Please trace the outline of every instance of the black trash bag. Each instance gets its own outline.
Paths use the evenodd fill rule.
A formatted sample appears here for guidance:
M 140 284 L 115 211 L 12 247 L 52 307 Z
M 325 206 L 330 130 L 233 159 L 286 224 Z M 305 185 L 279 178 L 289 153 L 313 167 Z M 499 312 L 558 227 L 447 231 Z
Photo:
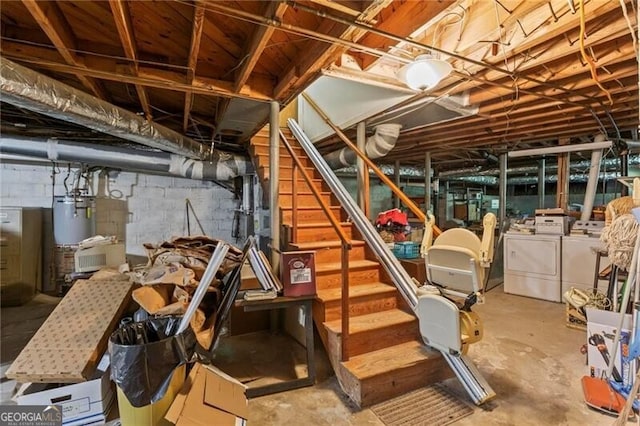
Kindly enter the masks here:
M 123 325 L 112 334 L 109 341 L 109 346 L 111 369 L 111 378 L 122 391 L 132 406 L 137 407 L 142 407 L 158 401 L 165 395 L 175 369 L 193 359 L 196 343 L 195 336 L 190 326 L 184 333 L 176 334 L 181 317 L 165 317 L 151 319 L 137 323 L 131 323 Z

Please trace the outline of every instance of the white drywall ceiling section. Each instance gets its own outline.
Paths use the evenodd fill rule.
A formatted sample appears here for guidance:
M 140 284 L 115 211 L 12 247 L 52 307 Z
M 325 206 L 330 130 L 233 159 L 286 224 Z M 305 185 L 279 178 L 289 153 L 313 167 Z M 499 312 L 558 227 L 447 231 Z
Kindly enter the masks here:
M 305 91 L 329 117 L 333 123 L 342 128 L 347 128 L 410 97 L 412 95 L 393 90 L 327 76 L 321 76 L 313 83 Z M 333 134 L 332 130 L 307 103 L 303 98 L 299 96 L 298 109 L 299 121 L 307 136 L 314 142 Z

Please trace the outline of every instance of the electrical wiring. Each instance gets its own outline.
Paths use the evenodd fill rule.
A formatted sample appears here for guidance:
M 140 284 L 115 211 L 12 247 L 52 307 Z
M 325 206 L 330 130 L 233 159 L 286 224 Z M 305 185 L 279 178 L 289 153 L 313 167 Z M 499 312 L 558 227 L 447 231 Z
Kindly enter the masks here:
M 579 43 L 581 55 L 583 59 L 589 66 L 591 73 L 592 78 L 598 87 L 606 94 L 609 101 L 609 105 L 613 105 L 613 101 L 612 97 L 610 93 L 600 82 L 597 75 L 597 71 L 596 66 L 591 57 L 586 53 L 584 41 L 585 37 L 585 32 L 586 20 L 585 15 L 584 0 L 580 0 L 579 4 L 580 6 L 580 28 Z
M 183 66 L 171 64 L 165 62 L 161 62 L 138 59 L 134 61 L 126 57 L 115 55 L 104 54 L 80 49 L 68 48 L 66 49 L 72 52 L 89 56 L 101 57 L 107 59 L 112 59 L 120 61 L 124 61 L 133 63 L 158 66 L 165 68 L 172 68 L 184 71 L 188 70 L 188 66 Z M 18 39 L 6 36 L 1 36 L 0 40 L 5 41 L 9 41 L 27 45 L 45 48 L 54 51 L 58 50 L 53 46 L 48 44 L 35 42 L 21 39 Z M 9 55 L 11 52 L 3 52 L 3 55 Z M 12 55 L 11 56 L 16 57 L 16 55 Z M 22 56 L 20 59 L 23 60 Z
M 640 64 L 640 53 L 638 50 L 638 39 L 628 14 L 628 11 L 626 5 L 625 0 L 619 0 L 622 11 L 630 32 L 633 41 L 633 45 L 635 49 L 636 53 L 636 59 Z

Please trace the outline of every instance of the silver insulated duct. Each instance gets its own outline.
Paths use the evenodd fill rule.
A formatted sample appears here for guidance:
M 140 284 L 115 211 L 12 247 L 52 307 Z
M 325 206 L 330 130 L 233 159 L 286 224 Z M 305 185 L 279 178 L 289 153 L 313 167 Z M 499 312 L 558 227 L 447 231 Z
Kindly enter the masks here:
M 365 154 L 371 159 L 381 158 L 387 155 L 394 147 L 399 135 L 402 125 L 396 124 L 381 124 L 375 127 L 375 133 L 367 139 L 365 147 Z M 340 169 L 354 164 L 356 160 L 356 154 L 350 148 L 346 147 L 327 154 L 323 157 L 331 169 Z
M 132 112 L 109 103 L 2 57 L 0 63 L 0 93 L 4 102 L 57 119 L 76 124 L 114 136 L 151 147 L 187 157 L 201 159 L 205 157 L 206 152 L 203 145 L 168 128 L 146 120 Z
M 202 161 L 191 159 L 178 155 L 161 152 L 150 152 L 118 147 L 99 145 L 92 145 L 80 142 L 68 141 L 60 141 L 53 139 L 37 139 L 3 134 L 0 138 L 0 153 L 60 162 L 82 163 L 135 171 L 166 174 L 198 180 L 227 181 L 237 176 L 253 173 L 253 166 L 247 157 L 223 152 L 215 151 L 211 159 Z

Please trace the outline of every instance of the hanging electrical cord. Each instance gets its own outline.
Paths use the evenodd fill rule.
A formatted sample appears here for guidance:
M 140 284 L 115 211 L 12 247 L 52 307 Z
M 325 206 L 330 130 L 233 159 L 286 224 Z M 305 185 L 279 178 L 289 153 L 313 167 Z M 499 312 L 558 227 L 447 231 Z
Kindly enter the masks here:
M 585 17 L 584 0 L 580 0 L 580 26 L 579 43 L 581 55 L 583 59 L 589 66 L 591 74 L 593 80 L 596 84 L 606 95 L 609 101 L 609 105 L 613 105 L 613 101 L 612 97 L 610 93 L 600 82 L 597 75 L 597 69 L 595 64 L 592 58 L 586 53 L 584 41 L 585 37 L 586 18 Z
M 636 52 L 636 59 L 640 64 L 640 53 L 638 49 L 638 39 L 630 19 L 628 13 L 625 0 L 619 0 L 621 8 L 632 38 L 634 47 Z

